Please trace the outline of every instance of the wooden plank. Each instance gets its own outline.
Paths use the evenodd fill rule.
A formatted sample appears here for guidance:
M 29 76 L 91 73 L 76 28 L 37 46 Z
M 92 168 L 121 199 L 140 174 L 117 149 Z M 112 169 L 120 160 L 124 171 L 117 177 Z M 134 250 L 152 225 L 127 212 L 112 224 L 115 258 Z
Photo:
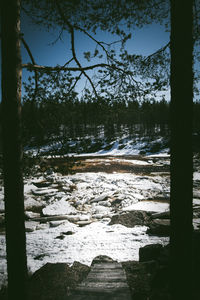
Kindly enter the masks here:
M 76 289 L 72 291 L 72 295 L 70 296 L 70 300 L 85 300 L 83 299 L 92 300 L 107 300 L 105 299 L 114 300 L 119 300 L 123 299 L 127 300 L 131 300 L 131 296 L 130 291 L 128 286 L 125 272 L 123 269 L 121 264 L 107 257 L 100 258 L 94 260 L 92 265 L 91 270 L 87 277 L 84 281 L 80 283 Z

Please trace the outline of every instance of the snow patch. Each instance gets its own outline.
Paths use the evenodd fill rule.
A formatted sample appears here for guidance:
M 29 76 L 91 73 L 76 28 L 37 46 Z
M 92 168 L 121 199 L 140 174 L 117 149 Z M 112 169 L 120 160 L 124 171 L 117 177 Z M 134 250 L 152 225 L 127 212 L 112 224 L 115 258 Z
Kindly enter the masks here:
M 44 216 L 60 215 L 64 215 L 68 214 L 68 215 L 72 214 L 76 214 L 77 212 L 77 210 L 68 202 L 67 202 L 65 198 L 62 198 L 61 200 L 54 202 L 54 203 L 47 206 L 42 210 Z

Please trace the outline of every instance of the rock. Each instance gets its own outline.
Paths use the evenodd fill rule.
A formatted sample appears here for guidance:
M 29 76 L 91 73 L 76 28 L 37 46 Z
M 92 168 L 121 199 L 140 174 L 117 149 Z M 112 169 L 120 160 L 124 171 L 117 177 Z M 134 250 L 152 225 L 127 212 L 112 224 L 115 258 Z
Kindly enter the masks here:
M 51 195 L 51 196 L 55 195 L 58 191 L 57 189 L 53 189 L 39 188 L 41 189 L 34 190 L 32 189 L 31 191 L 33 195 L 38 196 Z
M 44 216 L 59 215 L 73 214 L 77 213 L 77 210 L 67 201 L 63 198 L 61 200 L 57 201 L 52 204 L 49 205 L 44 208 L 43 208 L 42 212 Z
M 40 213 L 36 213 L 31 211 L 25 211 L 25 218 L 28 219 L 36 218 L 40 217 Z
M 150 295 L 152 289 L 151 284 L 153 276 L 155 272 L 156 267 L 156 263 L 153 261 L 146 262 L 130 261 L 126 261 L 128 262 L 123 262 L 122 265 L 126 273 L 127 281 L 129 285 L 131 291 L 132 297 L 132 299 L 143 300 L 150 299 L 149 295 Z M 157 300 L 160 299 L 164 299 L 162 298 L 157 298 Z M 153 299 L 156 300 L 156 298 Z
M 66 192 L 71 192 L 71 188 L 66 186 L 62 186 L 62 190 Z
M 149 229 L 147 231 L 148 234 L 160 236 L 169 236 L 170 234 L 170 220 L 168 219 L 154 219 L 149 225 Z
M 193 199 L 193 206 L 199 207 L 200 205 L 200 199 L 194 198 Z
M 137 225 L 145 225 L 149 224 L 150 220 L 150 218 L 146 212 L 142 211 L 131 211 L 131 212 L 120 214 L 122 215 L 116 215 L 112 216 L 111 220 L 109 224 L 110 225 L 117 224 L 121 224 L 127 227 L 133 227 Z
M 49 228 L 49 223 L 41 223 L 40 225 L 40 223 L 36 226 L 36 230 L 43 230 L 47 228 Z
M 45 252 L 44 254 L 41 254 L 34 257 L 34 260 L 44 260 L 42 259 L 46 256 Z
M 92 221 L 79 221 L 75 223 L 80 226 L 80 227 L 88 225 L 92 223 Z
M 59 216 L 55 215 L 57 216 L 46 216 L 32 219 L 35 221 L 44 223 L 52 221 L 56 221 L 67 220 L 71 222 L 75 222 L 79 221 L 79 217 L 78 216 L 68 215 L 57 215 Z
M 170 219 L 170 211 L 165 211 L 167 212 L 155 213 L 154 213 L 151 215 L 152 219 Z
M 200 218 L 200 207 L 194 207 L 193 210 L 193 218 L 197 218 L 195 219 Z
M 196 198 L 200 199 L 200 191 L 195 191 L 197 190 L 193 191 L 193 197 Z
M 38 224 L 38 222 L 32 221 L 25 221 L 25 228 L 26 232 L 31 232 L 35 231 Z
M 44 206 L 45 205 L 43 201 L 37 201 L 34 199 L 30 197 L 26 198 L 25 199 L 24 205 L 25 207 L 26 212 L 27 210 L 30 211 L 38 211 L 42 210 L 42 209 Z
M 92 210 L 93 214 L 106 214 L 110 212 L 110 208 L 108 207 L 103 206 L 99 205 L 97 206 L 93 206 Z
M 79 218 L 80 221 L 90 221 L 91 217 L 90 215 L 80 215 Z
M 161 253 L 161 251 L 163 247 L 161 244 L 150 244 L 152 245 L 147 245 L 139 249 L 139 261 L 142 262 L 148 261 L 155 260 L 158 258 Z
M 90 203 L 99 202 L 107 199 L 109 196 L 108 194 L 103 194 L 105 195 L 102 195 L 96 198 L 91 200 Z
M 94 214 L 92 215 L 93 219 L 101 219 L 105 217 L 105 215 L 103 214 Z
M 34 183 L 32 184 L 39 188 L 48 187 L 52 184 L 52 183 L 45 180 L 41 180 L 43 181 L 35 181 L 31 182 Z
M 4 213 L 5 211 L 5 207 L 4 200 L 2 199 L 0 199 L 0 213 Z
M 64 221 L 66 220 L 63 220 L 59 221 L 50 221 L 49 223 L 50 227 L 57 227 L 66 222 Z
M 47 177 L 49 175 L 51 175 L 55 172 L 54 171 L 52 168 L 48 168 L 45 173 L 46 173 Z
M 193 226 L 194 230 L 199 230 L 200 226 L 200 219 L 198 218 L 193 218 Z
M 70 267 L 65 263 L 48 263 L 34 273 L 31 277 L 29 281 L 28 291 L 29 295 L 28 300 L 42 299 L 59 299 L 59 300 L 68 298 L 70 294 L 70 288 L 75 288 L 88 274 L 90 269 L 89 267 L 78 262 L 74 262 L 74 264 Z
M 62 234 L 59 236 L 55 237 L 55 239 L 58 239 L 63 240 L 65 237 L 66 236 Z
M 76 222 L 80 220 L 79 217 L 80 216 L 74 216 L 76 215 L 72 216 L 74 215 L 68 215 L 67 218 L 68 221 L 72 222 Z
M 110 201 L 101 201 L 99 204 L 99 205 L 107 207 L 111 207 L 111 205 Z
M 63 235 L 71 235 L 75 234 L 75 232 L 69 231 L 65 232 L 60 233 Z
M 111 202 L 112 207 L 113 206 L 117 206 L 121 204 L 122 200 L 123 199 L 117 199 L 119 198 L 115 199 Z
M 0 216 L 0 226 L 5 224 L 5 217 L 2 213 Z

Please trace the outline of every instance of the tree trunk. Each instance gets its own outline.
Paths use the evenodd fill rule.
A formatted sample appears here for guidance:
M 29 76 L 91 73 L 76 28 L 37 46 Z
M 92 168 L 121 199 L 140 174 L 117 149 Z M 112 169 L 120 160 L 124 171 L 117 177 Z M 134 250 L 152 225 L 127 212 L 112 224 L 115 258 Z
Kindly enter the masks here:
M 20 0 L 3 0 L 1 10 L 2 14 L 1 18 L 2 38 L 2 90 L 3 120 L 3 166 L 4 180 L 5 202 L 6 235 L 7 257 L 8 283 L 8 291 L 9 299 L 26 299 L 27 266 L 26 257 L 26 245 L 24 219 L 24 203 L 23 188 L 22 165 L 21 129 L 21 77 L 22 73 L 21 64 L 20 41 Z
M 171 0 L 171 92 L 171 198 L 170 202 L 171 218 L 171 234 L 170 238 L 171 252 L 171 285 L 172 299 L 192 299 L 192 287 L 191 283 L 192 269 L 192 199 L 193 173 L 192 150 L 192 118 L 193 96 L 193 48 L 192 25 L 193 21 L 192 12 L 193 1 L 189 0 Z

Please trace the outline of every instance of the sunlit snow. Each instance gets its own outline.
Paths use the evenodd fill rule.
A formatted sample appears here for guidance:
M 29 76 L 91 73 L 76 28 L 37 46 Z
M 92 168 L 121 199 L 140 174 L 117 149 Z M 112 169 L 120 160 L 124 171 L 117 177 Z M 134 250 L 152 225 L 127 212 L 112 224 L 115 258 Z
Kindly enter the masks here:
M 153 243 L 167 244 L 170 238 L 164 237 L 151 236 L 146 233 L 147 227 L 143 226 L 137 226 L 130 228 L 118 224 L 112 225 L 108 225 L 113 215 L 134 210 L 141 210 L 155 212 L 163 212 L 169 210 L 170 180 L 169 173 L 162 174 L 156 173 L 152 173 L 148 175 L 137 175 L 133 173 L 106 173 L 78 173 L 66 176 L 56 173 L 49 174 L 45 173 L 35 177 L 25 179 L 25 207 L 27 216 L 36 217 L 38 214 L 32 211 L 40 209 L 43 216 L 51 217 L 65 214 L 66 220 L 50 220 L 44 223 L 34 221 L 27 221 L 27 254 L 29 271 L 32 273 L 48 262 L 63 262 L 71 264 L 75 261 L 90 265 L 94 257 L 98 255 L 107 255 L 118 261 L 138 260 L 139 248 L 145 245 Z M 6 282 L 6 262 L 5 235 L 0 232 L 0 256 L 1 260 L 0 269 L 0 286 Z M 118 158 L 118 162 L 127 162 L 134 165 L 152 165 L 153 161 L 146 157 L 145 160 Z M 199 189 L 195 188 L 196 195 L 193 204 L 196 207 L 200 206 L 200 197 Z M 4 212 L 3 192 L 3 188 L 0 191 L 0 212 Z M 50 187 L 37 187 L 35 184 L 43 181 L 49 181 Z M 200 178 L 200 172 L 196 171 L 194 175 L 195 184 Z M 196 229 L 200 223 L 198 217 L 193 221 Z M 101 159 L 109 164 L 111 162 L 106 158 Z M 162 165 L 162 161 L 155 162 Z M 166 163 L 170 161 L 165 157 Z M 159 199 L 163 201 L 156 201 Z

